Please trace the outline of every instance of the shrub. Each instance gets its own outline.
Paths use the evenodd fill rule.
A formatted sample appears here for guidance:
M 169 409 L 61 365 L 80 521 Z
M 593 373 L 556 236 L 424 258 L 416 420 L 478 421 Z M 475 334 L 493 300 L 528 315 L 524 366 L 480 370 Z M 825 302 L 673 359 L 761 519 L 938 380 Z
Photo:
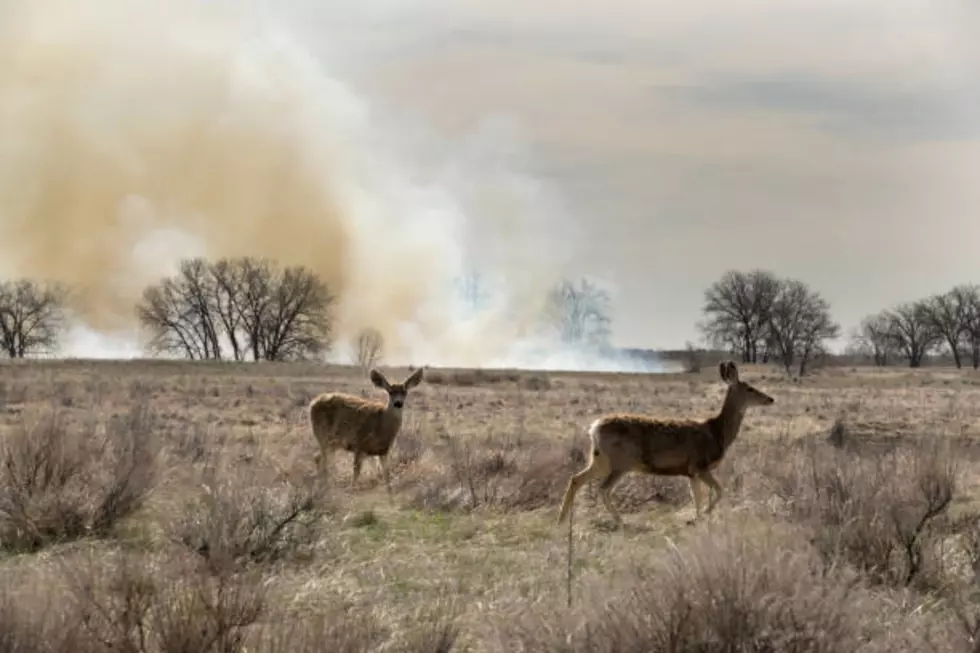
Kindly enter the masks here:
M 0 588 L 0 653 L 95 653 L 92 649 L 81 645 L 81 624 L 74 616 L 66 613 L 63 596 L 55 598 L 47 585 L 32 584 L 30 578 L 9 569 L 4 569 L 4 583 Z
M 316 527 L 319 515 L 316 506 L 316 496 L 312 485 L 297 484 L 285 478 L 273 484 L 261 484 L 253 481 L 247 473 L 217 472 L 203 483 L 201 493 L 186 503 L 177 518 L 170 525 L 171 539 L 198 554 L 216 571 L 229 567 L 240 567 L 249 563 L 273 562 L 298 555 L 313 546 L 319 536 Z
M 266 588 L 258 574 L 210 574 L 190 560 L 165 556 L 156 558 L 132 552 L 101 551 L 79 561 L 71 568 L 62 563 L 70 584 L 73 601 L 72 609 L 82 627 L 82 634 L 92 650 L 134 653 L 235 653 L 243 651 L 248 629 L 258 621 L 266 606 Z
M 774 651 L 785 653 L 843 653 L 860 650 L 869 640 L 891 636 L 879 621 L 888 618 L 889 605 L 861 586 L 856 577 L 841 568 L 827 574 L 818 554 L 795 532 L 778 532 L 750 523 L 735 530 L 712 528 L 699 531 L 651 562 L 634 563 L 629 571 L 632 582 L 618 591 L 598 589 L 587 594 L 589 601 L 568 618 L 555 614 L 535 615 L 501 628 L 501 649 L 511 651 L 559 650 L 568 652 L 691 651 L 724 653 Z
M 449 385 L 463 387 L 469 387 L 509 383 L 521 383 L 521 373 L 515 370 L 506 370 L 474 368 L 472 369 L 448 370 L 439 370 L 427 371 L 426 382 L 431 385 Z M 545 389 L 543 381 L 537 380 L 531 383 L 541 386 L 537 389 Z
M 76 426 L 68 424 L 62 413 L 55 411 L 31 426 L 24 420 L 0 441 L 0 546 L 7 550 L 34 551 L 54 542 L 108 534 L 114 526 L 140 509 L 157 482 L 160 457 L 152 417 L 144 406 L 137 406 L 128 415 L 112 418 L 103 424 L 93 422 Z
M 794 517 L 810 528 L 814 542 L 828 563 L 842 559 L 864 572 L 875 582 L 906 586 L 917 582 L 928 583 L 930 556 L 941 540 L 950 536 L 945 517 L 955 495 L 957 475 L 953 457 L 946 446 L 936 443 L 901 447 L 882 455 L 861 455 L 810 442 L 783 487 L 794 488 L 792 495 L 784 496 Z

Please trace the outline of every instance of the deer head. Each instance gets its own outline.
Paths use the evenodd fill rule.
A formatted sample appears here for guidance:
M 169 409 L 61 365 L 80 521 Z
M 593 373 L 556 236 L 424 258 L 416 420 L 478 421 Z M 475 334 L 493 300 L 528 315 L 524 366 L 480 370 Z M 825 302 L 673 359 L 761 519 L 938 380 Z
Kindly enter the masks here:
M 423 368 L 419 368 L 401 383 L 392 384 L 379 369 L 372 369 L 370 373 L 371 380 L 374 385 L 384 390 L 388 393 L 388 408 L 398 410 L 402 409 L 409 391 L 420 383 L 423 378 Z
M 744 407 L 753 406 L 764 406 L 774 404 L 774 399 L 746 382 L 740 380 L 736 364 L 732 361 L 725 361 L 719 364 L 720 378 L 729 385 L 728 398 L 733 401 L 735 405 Z

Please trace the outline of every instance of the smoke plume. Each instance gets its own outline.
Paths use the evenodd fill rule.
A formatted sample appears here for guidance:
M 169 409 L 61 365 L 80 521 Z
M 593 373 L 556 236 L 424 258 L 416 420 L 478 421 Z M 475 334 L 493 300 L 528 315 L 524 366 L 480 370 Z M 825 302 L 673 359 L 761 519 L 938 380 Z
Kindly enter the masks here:
M 509 139 L 490 128 L 421 165 L 370 105 L 337 79 L 290 34 L 244 8 L 225 12 L 221 4 L 176 0 L 134 3 L 123 0 L 6 0 L 0 8 L 0 273 L 67 282 L 76 291 L 75 308 L 83 328 L 76 332 L 71 354 L 86 356 L 134 350 L 134 306 L 145 286 L 172 272 L 183 256 L 261 256 L 310 267 L 327 281 L 338 297 L 339 345 L 367 326 L 382 332 L 389 361 L 459 365 L 521 364 L 531 341 L 532 324 L 547 288 L 566 272 L 577 242 L 575 229 L 551 192 L 520 171 L 521 151 L 500 146 Z M 474 270 L 494 286 L 491 302 L 477 313 L 459 298 L 455 281 Z M 561 367 L 561 351 L 544 342 L 550 364 Z

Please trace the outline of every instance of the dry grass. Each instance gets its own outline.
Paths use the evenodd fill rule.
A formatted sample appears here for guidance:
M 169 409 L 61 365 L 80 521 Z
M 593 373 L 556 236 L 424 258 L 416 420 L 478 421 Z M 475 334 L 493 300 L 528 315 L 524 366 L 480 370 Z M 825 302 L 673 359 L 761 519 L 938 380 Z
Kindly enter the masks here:
M 629 410 L 690 417 L 716 411 L 724 390 L 712 368 L 700 374 L 618 375 L 432 369 L 414 394 L 391 460 L 395 501 L 389 501 L 375 461 L 366 464 L 358 488 L 349 490 L 350 457 L 338 455 L 327 487 L 316 481 L 305 407 L 311 397 L 327 389 L 376 395 L 359 369 L 309 365 L 57 362 L 0 365 L 0 620 L 0 651 L 161 652 L 206 651 L 863 651 L 974 650 L 980 629 L 980 473 L 980 376 L 970 371 L 829 369 L 797 383 L 775 370 L 746 368 L 742 374 L 777 399 L 773 407 L 753 411 L 718 475 L 728 494 L 711 521 L 688 528 L 693 509 L 684 480 L 632 477 L 613 493 L 628 526 L 616 532 L 590 489 L 576 506 L 573 608 L 565 608 L 566 532 L 553 525 L 567 477 L 584 463 L 587 424 L 604 411 Z

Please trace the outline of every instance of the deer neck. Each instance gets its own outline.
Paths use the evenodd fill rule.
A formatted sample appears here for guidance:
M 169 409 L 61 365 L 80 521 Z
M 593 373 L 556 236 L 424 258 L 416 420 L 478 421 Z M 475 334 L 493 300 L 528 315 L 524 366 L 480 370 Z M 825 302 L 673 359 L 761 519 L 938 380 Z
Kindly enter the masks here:
M 733 389 L 729 389 L 720 412 L 713 420 L 713 431 L 725 450 L 732 445 L 738 434 L 745 414 L 746 407 L 736 399 Z
M 382 419 L 388 429 L 398 429 L 402 422 L 403 412 L 403 408 L 399 408 L 389 405 L 383 413 Z

